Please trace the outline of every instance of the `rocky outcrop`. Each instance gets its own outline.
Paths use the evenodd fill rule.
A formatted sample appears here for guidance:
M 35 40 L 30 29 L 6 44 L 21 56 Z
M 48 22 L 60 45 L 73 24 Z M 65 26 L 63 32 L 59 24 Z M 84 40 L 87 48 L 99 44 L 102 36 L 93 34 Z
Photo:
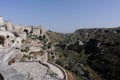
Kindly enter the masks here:
M 99 74 L 103 79 L 104 80 L 120 80 L 119 74 L 120 72 L 120 68 L 119 70 L 120 64 L 119 65 L 120 61 L 120 49 L 119 51 L 120 45 L 120 27 L 116 27 L 118 28 L 102 28 L 80 29 L 77 30 L 73 33 L 69 34 L 65 34 L 66 37 L 62 39 L 65 39 L 57 45 L 63 49 L 61 50 L 72 50 L 76 52 L 77 52 L 80 56 L 83 50 L 86 55 L 89 55 L 87 60 L 86 61 L 87 64 Z M 83 45 L 78 45 L 78 41 L 81 41 L 85 44 Z M 67 54 L 65 55 L 69 55 L 71 54 Z
M 7 65 L 0 63 L 0 73 L 3 80 L 27 80 L 24 75 L 18 72 L 18 71 L 11 67 Z M 0 78 L 0 80 L 1 80 L 1 79 Z
M 81 30 L 83 29 L 78 30 L 74 33 L 72 35 L 75 39 L 79 39 L 85 42 L 85 46 L 84 44 L 83 49 L 84 49 L 86 54 L 90 54 L 92 56 L 89 56 L 87 62 L 90 67 L 96 71 L 96 73 L 98 73 L 103 79 L 104 80 L 120 80 L 120 77 L 117 75 L 120 75 L 119 72 L 120 74 L 120 68 L 119 70 L 120 64 L 119 66 L 120 60 L 120 49 L 119 51 L 120 45 L 120 29 L 118 26 L 118 28 L 98 29 L 87 29 Z
M 47 78 L 47 72 L 48 68 L 47 67 L 36 62 L 24 62 L 22 63 L 15 63 L 12 65 L 11 66 L 19 72 L 25 76 L 25 78 L 27 78 L 29 80 L 31 79 L 36 80 L 43 80 Z M 17 80 L 17 79 L 16 78 L 16 80 Z

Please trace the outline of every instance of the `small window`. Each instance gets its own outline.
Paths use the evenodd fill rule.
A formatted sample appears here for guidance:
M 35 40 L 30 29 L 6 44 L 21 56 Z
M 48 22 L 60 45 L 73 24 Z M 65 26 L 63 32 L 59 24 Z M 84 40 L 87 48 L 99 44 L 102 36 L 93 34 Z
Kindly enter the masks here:
M 9 38 L 9 35 L 7 35 L 7 38 Z
M 40 34 L 42 34 L 42 29 L 40 29 Z

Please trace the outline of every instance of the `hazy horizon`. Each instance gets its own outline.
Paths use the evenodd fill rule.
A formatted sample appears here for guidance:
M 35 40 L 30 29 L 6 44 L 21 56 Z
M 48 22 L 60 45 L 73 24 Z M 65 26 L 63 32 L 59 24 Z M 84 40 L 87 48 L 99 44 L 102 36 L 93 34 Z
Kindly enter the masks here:
M 15 24 L 32 25 L 42 25 L 48 30 L 50 30 L 65 33 L 73 32 L 77 29 L 84 28 L 100 28 L 105 27 L 103 28 L 110 27 L 116 27 L 120 26 L 120 9 L 119 11 L 120 5 L 119 6 L 120 1 L 118 0 L 79 0 L 50 0 L 52 1 L 44 0 L 1 0 L 0 5 L 0 9 L 1 11 L 0 16 L 3 16 L 5 20 L 8 20 Z

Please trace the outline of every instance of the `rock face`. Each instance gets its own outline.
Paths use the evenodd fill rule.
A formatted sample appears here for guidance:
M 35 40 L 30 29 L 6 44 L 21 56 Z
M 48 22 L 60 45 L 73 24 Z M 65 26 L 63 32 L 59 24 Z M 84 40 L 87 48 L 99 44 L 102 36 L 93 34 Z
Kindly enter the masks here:
M 29 80 L 29 79 L 38 80 L 42 80 L 47 78 L 47 72 L 48 68 L 47 67 L 40 64 L 36 62 L 27 62 L 23 63 L 16 63 L 12 65 L 11 66 L 15 69 L 22 74 Z
M 120 80 L 120 49 L 119 50 L 120 46 L 120 27 L 116 27 L 118 28 L 102 28 L 86 29 L 80 29 L 75 31 L 74 33 L 64 35 L 66 36 L 62 42 L 62 44 L 61 43 L 58 45 L 62 45 L 62 49 L 63 48 L 65 47 L 65 49 L 66 49 L 66 45 L 68 50 L 72 50 L 78 52 L 79 55 L 84 49 L 86 55 L 90 55 L 87 60 L 87 64 L 99 74 L 103 79 L 104 80 Z M 79 40 L 83 42 L 85 44 L 83 45 L 78 45 L 77 41 L 79 41 Z
M 120 80 L 119 74 L 120 72 L 120 63 L 119 65 L 120 61 L 120 49 L 119 51 L 120 45 L 120 28 L 111 28 L 107 29 L 93 29 L 83 30 L 83 33 L 82 30 L 78 30 L 72 35 L 80 35 L 76 38 L 82 39 L 81 40 L 85 41 L 84 49 L 86 54 L 90 54 L 92 55 L 88 57 L 88 62 L 87 62 L 89 65 L 90 66 L 104 79 L 109 80 Z M 88 32 L 88 36 L 87 34 Z
M 47 33 L 51 41 L 51 42 L 55 43 L 53 42 L 59 42 L 64 40 L 65 36 L 65 34 L 55 32 L 49 31 Z
M 58 80 L 58 78 L 53 76 L 50 76 L 48 70 L 49 72 L 48 67 L 45 66 L 37 62 L 25 62 L 23 63 L 15 63 L 12 65 L 6 65 L 1 63 L 0 66 L 0 80 Z
M 0 74 L 1 72 L 0 76 L 0 80 L 27 80 L 23 74 L 21 74 L 13 68 L 7 65 L 1 64 L 0 65 Z

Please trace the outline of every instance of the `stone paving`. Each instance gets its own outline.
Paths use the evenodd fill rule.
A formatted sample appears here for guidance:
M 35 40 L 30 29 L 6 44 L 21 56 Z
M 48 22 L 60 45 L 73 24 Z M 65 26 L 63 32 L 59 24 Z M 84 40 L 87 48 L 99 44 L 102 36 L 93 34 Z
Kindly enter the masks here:
M 20 63 L 15 63 L 11 65 L 7 65 L 0 63 L 0 73 L 4 78 L 4 80 L 62 80 L 57 78 L 58 77 L 53 76 L 53 77 L 49 75 L 48 71 L 48 67 L 45 66 L 37 62 L 22 62 Z
M 25 78 L 27 78 L 29 80 L 59 80 L 57 78 L 49 76 L 48 73 L 48 67 L 45 66 L 37 62 L 25 62 L 21 63 L 15 63 L 10 66 L 12 67 L 25 76 Z
M 24 75 L 20 73 L 16 70 L 10 66 L 9 65 L 5 65 L 1 63 L 0 64 L 0 73 L 4 78 L 4 80 L 27 80 L 24 76 Z

